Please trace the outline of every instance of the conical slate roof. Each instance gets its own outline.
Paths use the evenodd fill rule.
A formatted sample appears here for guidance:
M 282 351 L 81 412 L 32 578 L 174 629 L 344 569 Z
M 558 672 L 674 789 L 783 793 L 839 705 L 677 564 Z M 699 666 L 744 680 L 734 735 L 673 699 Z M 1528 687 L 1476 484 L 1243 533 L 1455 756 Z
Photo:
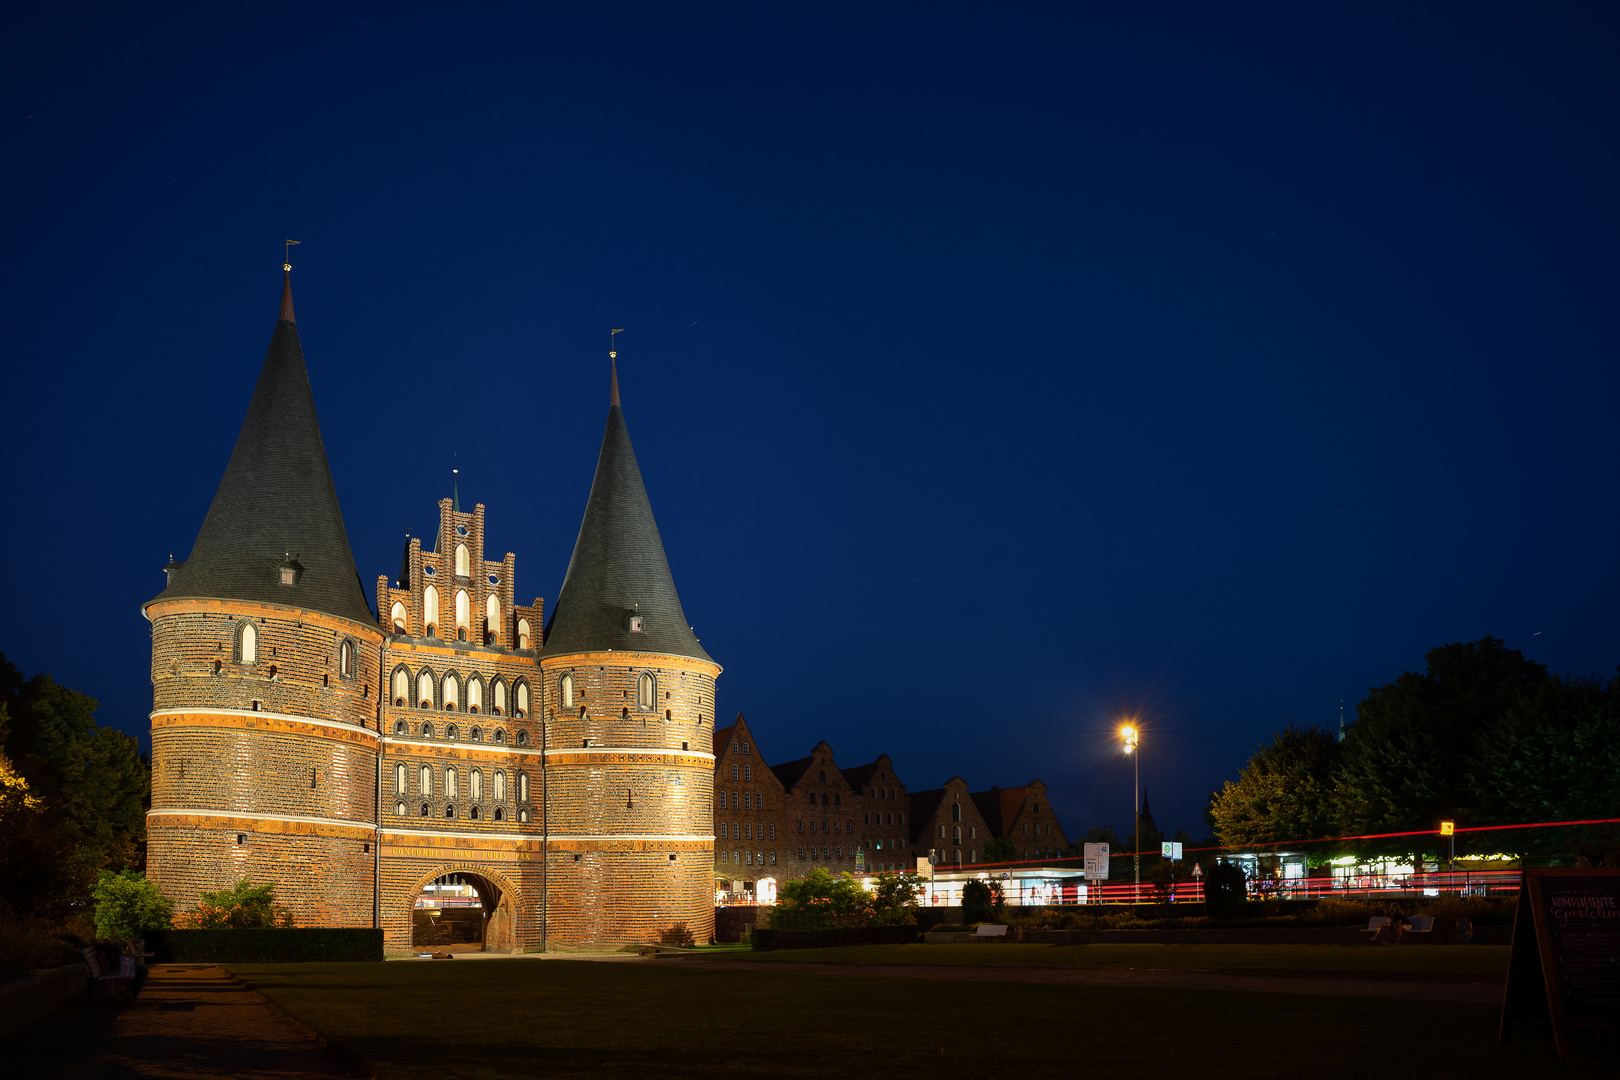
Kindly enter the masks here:
M 341 514 L 324 447 L 292 307 L 289 281 L 285 284 L 280 314 L 239 438 L 190 555 L 156 600 L 190 597 L 249 601 L 299 607 L 370 624 L 376 621 L 365 598 Z M 281 585 L 281 566 L 290 562 L 297 575 L 294 585 Z
M 616 378 L 596 473 L 575 547 L 546 632 L 542 653 L 546 657 L 589 651 L 638 651 L 711 660 L 692 633 L 681 606 L 618 399 Z M 631 618 L 641 616 L 642 631 L 631 631 Z

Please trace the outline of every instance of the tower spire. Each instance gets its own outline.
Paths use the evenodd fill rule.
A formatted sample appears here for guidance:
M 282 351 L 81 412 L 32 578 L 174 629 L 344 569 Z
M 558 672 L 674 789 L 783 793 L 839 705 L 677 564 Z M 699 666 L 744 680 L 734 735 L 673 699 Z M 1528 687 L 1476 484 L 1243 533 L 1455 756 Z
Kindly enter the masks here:
M 286 244 L 283 267 L 284 271 L 284 286 L 279 315 L 279 319 L 296 323 L 290 287 L 290 246 L 296 245 L 300 241 L 286 240 Z
M 612 347 L 617 333 L 623 332 L 623 328 L 610 330 L 610 360 L 611 372 L 610 395 L 610 408 L 617 407 L 621 405 L 618 387 L 616 369 L 616 349 Z

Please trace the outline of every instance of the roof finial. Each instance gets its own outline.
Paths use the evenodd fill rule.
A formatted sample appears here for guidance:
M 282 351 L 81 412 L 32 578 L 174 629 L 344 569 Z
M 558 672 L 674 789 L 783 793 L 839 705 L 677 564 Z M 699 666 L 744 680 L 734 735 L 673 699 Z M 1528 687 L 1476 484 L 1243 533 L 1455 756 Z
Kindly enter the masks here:
M 284 256 L 284 288 L 279 318 L 286 321 L 296 322 L 290 288 L 290 247 L 299 244 L 299 241 L 289 239 L 285 241 Z
M 459 474 L 459 467 L 455 464 L 458 458 L 458 453 L 453 453 L 453 466 L 452 470 L 453 478 L 453 503 L 452 510 L 457 513 L 460 513 L 459 496 L 459 487 L 457 478 Z
M 612 371 L 610 393 L 610 407 L 620 407 L 620 400 L 617 381 L 616 368 L 616 349 L 610 347 L 610 361 Z M 617 333 L 624 332 L 622 328 L 610 330 L 610 346 L 614 344 L 614 337 Z

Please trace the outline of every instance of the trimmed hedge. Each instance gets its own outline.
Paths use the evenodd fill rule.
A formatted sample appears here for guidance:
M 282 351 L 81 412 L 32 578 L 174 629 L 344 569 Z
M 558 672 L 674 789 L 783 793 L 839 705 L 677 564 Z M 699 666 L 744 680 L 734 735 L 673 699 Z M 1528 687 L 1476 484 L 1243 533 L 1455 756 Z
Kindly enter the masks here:
M 384 959 L 383 930 L 370 928 L 266 928 L 262 929 L 186 929 L 146 932 L 146 946 L 156 963 L 286 963 L 380 961 Z
M 839 947 L 861 944 L 896 944 L 916 942 L 919 938 L 918 926 L 913 925 L 897 926 L 873 926 L 857 928 L 834 928 L 819 930 L 784 930 L 775 932 L 774 947 L 784 949 Z
M 771 951 L 777 948 L 778 931 L 770 928 L 754 928 L 750 934 L 750 946 L 755 951 Z

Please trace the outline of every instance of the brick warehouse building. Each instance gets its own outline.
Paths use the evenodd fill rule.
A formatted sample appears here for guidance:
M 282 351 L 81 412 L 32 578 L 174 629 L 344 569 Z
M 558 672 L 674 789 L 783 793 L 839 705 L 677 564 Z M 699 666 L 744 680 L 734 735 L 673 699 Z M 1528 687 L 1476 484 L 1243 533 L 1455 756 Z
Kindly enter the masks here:
M 433 550 L 409 540 L 396 579 L 378 578 L 375 615 L 363 594 L 325 453 L 292 305 L 289 274 L 270 344 L 239 438 L 189 557 L 166 566 L 167 588 L 143 607 L 153 640 L 152 807 L 148 817 L 149 874 L 181 908 L 242 878 L 274 882 L 300 926 L 382 926 L 390 950 L 411 946 L 414 902 L 426 885 L 451 875 L 474 886 L 484 908 L 483 941 L 490 950 L 607 948 L 646 939 L 679 921 L 705 941 L 713 928 L 714 691 L 720 668 L 702 649 L 685 618 L 626 428 L 614 374 L 603 444 L 580 531 L 554 610 L 541 636 L 543 603 L 517 604 L 514 555 L 486 559 L 483 505 L 465 514 L 455 498 L 442 501 Z
M 948 867 L 982 863 L 984 841 L 991 837 L 1013 840 L 1025 860 L 1055 855 L 1069 844 L 1039 780 L 1017 787 L 970 794 L 967 783 L 958 775 L 932 791 L 908 792 L 887 753 L 862 766 L 841 769 L 830 746 L 822 740 L 807 757 L 775 765 L 768 764 L 749 722 L 740 713 L 732 724 L 714 732 L 714 871 L 723 891 L 756 895 L 757 882 L 799 879 L 819 868 L 834 872 L 889 872 L 913 869 L 920 857 Z M 988 799 L 996 807 L 993 820 L 981 809 Z

